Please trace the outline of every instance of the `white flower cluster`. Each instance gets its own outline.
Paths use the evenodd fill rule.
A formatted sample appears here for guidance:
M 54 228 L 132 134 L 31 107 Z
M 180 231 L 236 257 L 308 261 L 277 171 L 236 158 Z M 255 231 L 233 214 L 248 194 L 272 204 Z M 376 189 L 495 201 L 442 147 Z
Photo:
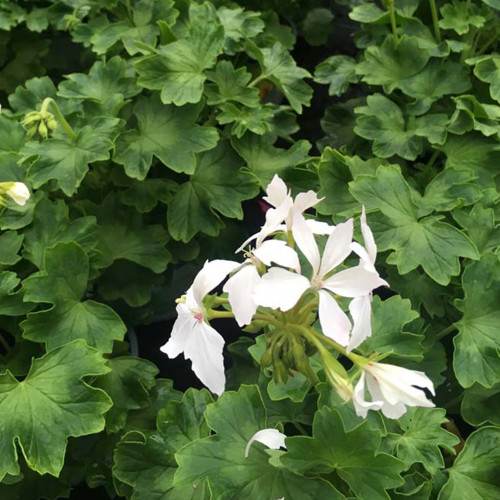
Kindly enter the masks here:
M 223 356 L 224 338 L 207 322 L 212 318 L 204 305 L 204 298 L 230 274 L 223 288 L 227 294 L 232 313 L 239 326 L 250 325 L 260 307 L 283 312 L 289 311 L 299 304 L 304 294 L 313 292 L 317 298 L 317 311 L 323 334 L 345 348 L 347 354 L 371 335 L 371 295 L 373 290 L 387 284 L 375 270 L 377 248 L 371 230 L 367 224 L 364 209 L 361 218 L 361 228 L 364 244 L 353 241 L 354 220 L 350 219 L 335 226 L 304 218 L 304 212 L 321 201 L 313 191 L 298 194 L 294 199 L 283 181 L 276 175 L 267 188 L 265 200 L 271 206 L 266 213 L 266 220 L 260 231 L 247 240 L 239 250 L 254 242 L 255 247 L 246 252 L 246 260 L 242 263 L 225 260 L 207 261 L 177 307 L 178 317 L 174 325 L 170 339 L 161 349 L 172 359 L 183 352 L 186 359 L 191 359 L 194 373 L 210 390 L 219 395 L 224 391 L 225 383 Z M 434 406 L 426 398 L 423 392 L 412 386 L 426 387 L 433 391 L 432 382 L 422 373 L 366 360 L 366 364 L 361 364 L 362 374 L 352 396 L 358 414 L 365 416 L 369 409 L 381 410 L 387 417 L 396 418 L 405 412 L 405 405 Z M 303 275 L 297 248 L 310 264 L 311 271 L 307 275 Z M 357 266 L 339 269 L 354 251 L 358 259 Z M 337 301 L 338 297 L 349 298 L 349 315 L 344 312 Z M 322 255 L 315 239 L 318 235 L 327 236 Z M 371 401 L 365 401 L 365 384 L 372 397 Z M 387 384 L 385 380 L 391 380 L 395 384 Z M 276 236 L 284 239 L 269 239 Z

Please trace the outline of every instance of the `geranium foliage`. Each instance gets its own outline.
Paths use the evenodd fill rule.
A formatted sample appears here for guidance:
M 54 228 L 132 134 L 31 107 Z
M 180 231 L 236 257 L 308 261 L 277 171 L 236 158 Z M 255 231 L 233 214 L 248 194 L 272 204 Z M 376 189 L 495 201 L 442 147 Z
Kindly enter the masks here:
M 498 441 L 500 430 L 500 188 L 500 2 L 493 0 L 394 0 L 372 1 L 274 0 L 2 0 L 0 10 L 0 499 L 27 500 L 67 498 L 79 491 L 89 497 L 140 500 L 247 498 L 251 500 L 500 498 Z

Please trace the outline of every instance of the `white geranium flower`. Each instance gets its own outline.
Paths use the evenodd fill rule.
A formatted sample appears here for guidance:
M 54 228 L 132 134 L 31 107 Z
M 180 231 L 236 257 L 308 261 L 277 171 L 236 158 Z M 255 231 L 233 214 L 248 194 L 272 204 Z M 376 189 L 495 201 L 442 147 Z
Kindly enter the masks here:
M 273 449 L 286 448 L 285 441 L 286 435 L 280 432 L 276 429 L 263 429 L 254 434 L 247 443 L 245 451 L 245 458 L 248 458 L 250 448 L 253 442 L 257 441 L 265 445 L 269 448 Z
M 262 278 L 254 290 L 253 296 L 256 304 L 286 311 L 294 307 L 304 292 L 311 288 L 316 289 L 319 294 L 319 317 L 323 332 L 327 336 L 344 346 L 348 345 L 351 322 L 333 297 L 332 293 L 345 297 L 358 297 L 368 295 L 374 288 L 388 284 L 377 275 L 360 265 L 331 275 L 332 271 L 345 260 L 351 252 L 351 246 L 353 231 L 353 223 L 352 219 L 338 225 L 332 231 L 327 241 L 322 258 L 312 231 L 306 224 L 305 218 L 296 218 L 293 227 L 293 235 L 298 246 L 312 266 L 313 273 L 311 279 L 296 273 L 280 268 L 271 268 Z
M 14 200 L 19 206 L 24 206 L 30 197 L 30 191 L 24 183 L 20 182 L 4 182 L 0 184 L 3 192 Z
M 235 272 L 226 283 L 223 290 L 228 293 L 228 298 L 237 323 L 241 327 L 250 323 L 258 307 L 251 296 L 254 289 L 260 281 L 260 275 L 258 268 L 261 263 L 266 266 L 270 266 L 273 262 L 281 266 L 294 269 L 300 273 L 300 265 L 297 253 L 283 241 L 277 240 L 268 240 L 263 242 L 255 249 L 248 253 L 249 258 L 244 262 L 240 269 Z
M 353 320 L 353 326 L 349 342 L 347 346 L 347 353 L 362 344 L 365 339 L 371 336 L 372 332 L 371 323 L 371 309 L 372 293 L 367 295 L 354 298 L 349 305 L 349 309 Z M 375 267 L 377 248 L 372 232 L 367 223 L 365 209 L 363 205 L 361 217 L 361 229 L 365 247 L 356 242 L 351 243 L 351 248 L 361 258 L 360 263 L 366 270 L 377 274 Z
M 435 396 L 434 384 L 423 372 L 411 370 L 397 366 L 383 363 L 370 362 L 362 367 L 362 374 L 354 390 L 353 400 L 357 416 L 366 417 L 368 410 L 381 410 L 386 417 L 393 419 L 400 418 L 406 411 L 406 406 L 435 407 L 433 403 L 426 398 L 424 391 L 416 387 L 426 388 Z M 366 387 L 371 395 L 372 401 L 366 401 L 365 396 Z
M 219 395 L 225 390 L 225 377 L 222 352 L 224 344 L 224 338 L 206 322 L 206 312 L 203 305 L 203 298 L 220 283 L 233 270 L 241 264 L 225 260 L 214 260 L 206 263 L 195 279 L 185 296 L 185 302 L 178 304 L 177 309 L 178 317 L 173 327 L 170 340 L 160 349 L 171 358 L 175 358 L 183 351 L 185 359 L 192 360 L 192 369 L 201 382 L 213 392 Z
M 295 220 L 299 217 L 302 217 L 303 212 L 317 204 L 320 200 L 314 192 L 310 190 L 304 193 L 300 193 L 293 199 L 287 186 L 279 176 L 275 175 L 266 189 L 266 195 L 262 198 L 273 207 L 266 211 L 266 221 L 259 232 L 255 234 L 246 240 L 237 251 L 241 251 L 245 247 L 252 241 L 256 240 L 256 247 L 259 247 L 264 240 L 271 234 L 277 231 L 291 231 Z M 329 234 L 332 227 L 325 223 L 314 221 L 310 221 L 311 227 L 317 234 Z

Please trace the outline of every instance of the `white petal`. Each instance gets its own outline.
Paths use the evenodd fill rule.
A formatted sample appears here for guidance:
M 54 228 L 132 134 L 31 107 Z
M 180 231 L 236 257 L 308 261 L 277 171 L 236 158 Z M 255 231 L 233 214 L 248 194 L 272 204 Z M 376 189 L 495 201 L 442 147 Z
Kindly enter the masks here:
M 393 404 L 385 400 L 378 380 L 369 373 L 366 373 L 366 381 L 368 389 L 373 399 L 381 400 L 382 402 L 380 409 L 384 415 L 388 418 L 395 419 L 399 418 L 406 412 L 406 408 L 404 404 L 398 401 Z
M 288 215 L 292 207 L 293 202 L 291 197 L 287 197 L 283 202 L 283 203 L 274 208 L 269 209 L 266 213 L 266 221 L 258 234 L 256 242 L 256 247 L 259 247 L 266 237 L 277 230 Z
M 266 192 L 267 196 L 262 197 L 268 203 L 275 207 L 279 206 L 285 201 L 287 197 L 290 197 L 288 188 L 282 179 L 276 174 L 275 174 L 271 182 L 267 185 Z
M 372 333 L 371 322 L 371 296 L 363 296 L 361 297 L 357 297 L 352 300 L 349 305 L 349 310 L 354 324 L 346 351 L 349 352 L 363 343 L 366 338 L 370 337 Z
M 245 240 L 241 245 L 235 252 L 236 253 L 238 253 L 244 250 L 250 243 L 258 238 L 260 234 L 260 230 L 259 232 L 254 234 Z
M 312 207 L 324 198 L 318 198 L 316 193 L 310 190 L 304 193 L 300 193 L 296 196 L 293 204 L 293 208 L 291 212 L 291 220 L 288 220 L 288 225 L 294 224 L 297 217 L 302 217 L 303 212 Z
M 363 205 L 362 209 L 361 220 L 361 229 L 364 241 L 364 244 L 368 254 L 372 263 L 375 264 L 377 252 L 377 247 L 371 230 L 366 221 L 366 215 L 365 208 Z
M 323 282 L 323 287 L 328 289 L 334 293 L 344 297 L 353 297 L 368 295 L 375 289 L 381 286 L 388 285 L 380 276 L 367 270 L 362 266 L 358 266 L 341 271 L 335 274 Z
M 306 223 L 307 225 L 315 235 L 330 235 L 336 226 L 330 225 L 324 222 L 318 221 L 314 219 L 306 219 Z
M 257 306 L 252 297 L 252 293 L 255 287 L 260 281 L 260 276 L 256 268 L 252 263 L 244 266 L 229 279 L 224 286 L 223 290 L 228 293 L 228 298 L 237 323 L 241 327 L 250 323 L 257 309 Z
M 193 329 L 197 322 L 193 315 L 185 304 L 179 304 L 176 309 L 178 316 L 173 326 L 170 338 L 160 349 L 163 352 L 168 355 L 168 357 L 172 359 L 178 356 L 183 351 L 188 340 L 193 333 Z
M 286 448 L 285 441 L 286 435 L 280 432 L 276 429 L 263 429 L 254 434 L 248 442 L 246 446 L 245 453 L 245 458 L 248 458 L 249 450 L 253 442 L 257 441 L 272 449 Z
M 366 373 L 362 372 L 359 380 L 354 389 L 353 396 L 353 401 L 356 413 L 359 416 L 365 418 L 367 414 L 369 409 L 375 410 L 379 410 L 384 403 L 381 401 L 366 401 L 365 394 L 365 374 Z
M 370 272 L 377 273 L 376 269 L 368 253 L 364 247 L 357 242 L 351 242 L 351 250 L 353 251 L 360 257 L 362 266 Z
M 207 293 L 208 293 L 221 283 L 230 272 L 242 264 L 236 262 L 225 260 L 215 260 L 213 261 L 206 261 L 204 266 L 195 278 L 191 288 L 196 303 L 201 307 L 203 299 Z
M 225 377 L 222 351 L 225 343 L 223 337 L 212 327 L 204 322 L 197 322 L 190 337 L 187 342 L 184 351 L 184 357 L 192 361 L 192 369 L 201 382 L 212 392 L 219 395 L 223 393 L 225 386 Z
M 305 277 L 281 268 L 271 268 L 261 279 L 259 283 L 255 288 L 253 294 L 253 299 L 258 305 L 286 311 L 292 308 L 298 301 L 302 295 L 310 286 L 309 280 Z
M 316 276 L 320 266 L 320 256 L 318 246 L 315 240 L 314 235 L 311 230 L 307 225 L 304 218 L 302 216 L 295 219 L 292 228 L 292 233 L 296 243 L 299 248 L 311 265 L 313 269 L 313 275 Z
M 344 261 L 351 252 L 351 248 L 350 245 L 352 241 L 353 231 L 353 220 L 349 219 L 348 221 L 337 225 L 330 235 L 328 239 L 323 253 L 319 275 L 323 277 Z
M 6 194 L 12 198 L 15 202 L 17 204 L 21 206 L 25 206 L 26 202 L 30 197 L 30 191 L 24 183 L 20 182 L 12 182 L 3 184 L 11 184 L 11 186 L 7 189 Z
M 340 307 L 334 298 L 325 290 L 319 290 L 319 317 L 322 329 L 324 335 L 334 340 L 343 346 L 348 344 L 350 329 L 351 331 L 351 323 L 348 317 Z
M 253 251 L 254 255 L 267 266 L 270 266 L 272 262 L 273 262 L 281 266 L 294 269 L 298 273 L 300 273 L 300 264 L 298 254 L 290 247 L 289 247 L 285 241 L 277 240 L 268 240 L 263 242 L 260 246 Z

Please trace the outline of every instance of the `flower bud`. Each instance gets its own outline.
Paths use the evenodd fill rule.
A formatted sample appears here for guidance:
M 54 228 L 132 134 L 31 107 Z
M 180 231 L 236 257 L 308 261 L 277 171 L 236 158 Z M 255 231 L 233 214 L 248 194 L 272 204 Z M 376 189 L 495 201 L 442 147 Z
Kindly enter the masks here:
M 347 402 L 351 400 L 353 395 L 353 387 L 351 382 L 345 369 L 328 351 L 324 350 L 321 355 L 326 376 L 330 384 L 344 401 Z

